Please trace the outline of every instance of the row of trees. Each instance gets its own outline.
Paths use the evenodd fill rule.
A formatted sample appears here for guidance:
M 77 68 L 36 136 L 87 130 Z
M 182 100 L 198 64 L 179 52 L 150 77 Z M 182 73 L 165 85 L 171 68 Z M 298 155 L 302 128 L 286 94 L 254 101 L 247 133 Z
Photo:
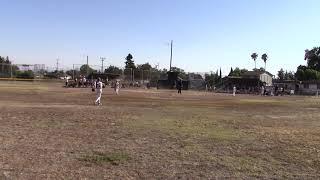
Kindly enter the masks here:
M 228 76 L 238 76 L 236 77 L 242 76 L 245 72 L 249 72 L 248 71 L 247 69 L 241 69 L 237 67 L 233 70 L 233 69 L 232 67 Z
M 11 61 L 10 61 L 8 56 L 6 57 L 4 57 L 0 56 L 0 71 L 2 76 L 5 74 L 10 74 L 11 72 Z
M 218 70 L 214 73 L 209 74 L 205 74 L 205 80 L 206 84 L 212 87 L 215 86 L 220 85 L 218 84 L 222 83 L 222 77 L 221 68 L 220 70 L 220 74 L 218 74 Z
M 304 80 L 320 80 L 320 47 L 314 47 L 313 49 L 309 50 L 305 50 L 305 56 L 304 60 L 307 61 L 307 65 L 302 65 L 298 66 L 297 70 L 295 75 L 297 80 L 303 81 Z
M 148 62 L 143 64 L 138 64 L 137 66 L 134 62 L 132 54 L 129 53 L 126 57 L 125 60 L 125 68 L 127 69 L 131 69 L 131 72 L 134 72 L 134 77 L 138 79 L 139 79 L 143 78 L 141 76 L 146 73 L 145 77 L 146 76 L 147 76 L 154 82 L 160 79 L 166 79 L 168 70 L 164 68 L 165 69 L 159 69 L 155 67 L 152 67 Z M 183 79 L 187 79 L 187 74 L 184 70 L 177 67 L 172 67 L 170 71 L 179 72 L 179 76 Z M 122 70 L 120 68 L 113 66 L 109 66 L 105 71 L 105 73 L 113 73 L 118 74 L 122 73 Z
M 279 80 L 295 80 L 295 73 L 291 71 L 287 72 L 289 71 L 284 71 L 282 68 L 279 70 L 277 75 Z
M 301 81 L 310 80 L 320 80 L 320 47 L 314 47 L 313 49 L 309 50 L 305 50 L 305 56 L 304 60 L 308 62 L 307 63 L 306 65 L 301 65 L 297 67 L 297 71 L 295 72 L 288 72 L 281 69 L 278 72 L 278 79 L 283 80 L 297 80 Z
M 166 69 L 160 69 L 152 67 L 149 63 L 142 64 L 138 65 L 135 65 L 132 54 L 128 54 L 128 55 L 125 59 L 125 68 L 128 69 L 132 69 L 137 72 L 145 70 L 147 70 L 151 72 L 151 81 L 154 82 L 160 79 L 166 79 L 168 70 Z M 220 72 L 216 71 L 215 73 L 205 74 L 204 80 L 209 86 L 213 86 L 217 85 L 221 83 L 222 77 L 222 73 L 220 68 Z M 194 79 L 203 79 L 202 75 L 195 73 L 188 74 L 182 69 L 177 67 L 173 67 L 172 66 L 171 71 L 175 72 L 179 72 L 179 77 L 186 80 L 188 79 L 188 75 L 192 75 Z M 106 69 L 106 72 L 111 73 L 117 72 L 121 72 L 121 69 L 118 68 L 113 66 L 111 66 Z M 137 75 L 134 76 L 137 77 Z
M 316 47 L 310 50 L 305 50 L 305 60 L 307 61 L 307 65 L 301 65 L 298 67 L 296 72 L 289 72 L 282 69 L 278 70 L 278 79 L 283 80 L 301 80 L 299 81 L 308 80 L 320 80 L 320 47 Z M 125 59 L 125 69 L 131 69 L 131 72 L 135 72 L 135 78 L 141 78 L 139 72 L 145 72 L 149 71 L 151 74 L 148 76 L 152 79 L 165 79 L 167 75 L 168 70 L 166 69 L 159 70 L 158 68 L 153 67 L 148 63 L 140 64 L 136 65 L 133 59 L 134 59 L 132 54 L 128 54 Z M 221 69 L 219 74 L 218 72 L 205 75 L 205 80 L 211 85 L 219 83 L 221 80 Z M 252 53 L 251 56 L 255 63 L 255 71 L 266 71 L 266 63 L 268 59 L 268 55 L 265 53 L 261 55 L 261 58 L 265 64 L 265 68 L 256 69 L 256 62 L 259 56 L 257 53 Z M 104 71 L 105 73 L 122 74 L 124 73 L 122 69 L 118 67 L 114 66 L 108 66 Z M 247 69 L 242 69 L 238 68 L 232 69 L 232 67 L 228 76 L 240 76 L 244 74 L 244 73 L 248 71 Z M 187 79 L 188 77 L 187 73 L 182 69 L 176 67 L 172 67 L 171 71 L 179 72 L 179 76 L 184 79 Z M 86 74 L 88 69 L 89 73 L 96 71 L 86 65 L 83 65 L 80 69 L 80 74 Z M 72 72 L 68 71 L 67 70 L 67 74 L 72 75 Z M 2 60 L 2 61 L 6 61 L 6 59 Z
M 159 69 L 155 67 L 152 67 L 148 62 L 143 64 L 135 64 L 132 54 L 128 54 L 125 59 L 125 69 L 123 69 L 119 67 L 111 65 L 104 69 L 104 73 L 115 74 L 129 76 L 134 77 L 134 79 L 148 79 L 155 82 L 160 79 L 166 79 L 168 70 L 166 69 Z M 73 75 L 77 77 L 81 75 L 87 75 L 93 73 L 91 72 L 96 72 L 98 71 L 91 68 L 91 67 L 85 64 L 81 66 L 79 70 L 73 69 L 75 70 L 69 70 L 65 72 L 61 71 L 57 72 L 55 71 L 51 73 L 47 73 L 47 75 L 51 74 L 53 76 L 62 76 L 66 74 L 72 76 L 74 76 Z M 183 79 L 187 78 L 187 75 L 184 70 L 176 67 L 172 67 L 172 70 L 175 71 L 180 72 L 180 77 L 184 78 Z

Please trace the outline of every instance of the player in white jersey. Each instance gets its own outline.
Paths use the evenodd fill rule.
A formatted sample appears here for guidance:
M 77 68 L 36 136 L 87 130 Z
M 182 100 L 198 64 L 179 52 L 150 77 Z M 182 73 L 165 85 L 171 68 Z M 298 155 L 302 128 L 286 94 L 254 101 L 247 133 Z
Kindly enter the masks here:
M 101 97 L 103 85 L 102 86 L 101 78 L 98 78 L 95 84 L 95 87 L 97 95 L 96 97 L 97 97 L 95 101 L 95 104 L 102 105 L 101 102 Z
M 121 83 L 117 80 L 115 84 L 115 91 L 117 95 L 119 94 L 120 84 Z
M 237 91 L 236 86 L 234 86 L 233 89 L 233 96 L 237 95 L 236 94 L 236 89 Z
M 86 80 L 85 76 L 84 76 L 82 81 L 83 87 L 87 87 L 87 85 L 86 82 L 87 84 Z
M 261 88 L 261 96 L 264 96 L 265 94 L 265 87 L 263 85 Z

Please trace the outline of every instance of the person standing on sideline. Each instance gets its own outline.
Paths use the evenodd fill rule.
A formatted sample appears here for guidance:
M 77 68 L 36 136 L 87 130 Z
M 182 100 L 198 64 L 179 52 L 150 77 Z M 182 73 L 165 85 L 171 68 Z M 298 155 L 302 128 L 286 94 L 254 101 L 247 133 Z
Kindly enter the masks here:
M 178 94 L 181 94 L 182 88 L 183 84 L 182 86 L 182 81 L 180 78 L 177 83 Z
M 83 80 L 82 82 L 84 87 L 87 87 L 87 81 L 85 76 L 84 75 Z
M 236 91 L 237 89 L 235 85 L 233 88 L 233 96 L 237 95 L 236 94 Z
M 117 96 L 119 94 L 120 84 L 120 83 L 117 79 L 115 85 L 115 90 Z
M 101 98 L 103 85 L 102 84 L 101 79 L 99 76 L 95 84 L 96 93 L 97 97 L 96 95 L 95 105 L 98 104 L 98 105 L 102 105 L 101 102 Z
M 65 86 L 68 87 L 68 78 L 69 77 L 65 76 Z
M 265 90 L 264 86 L 262 86 L 261 89 L 261 96 L 264 96 Z

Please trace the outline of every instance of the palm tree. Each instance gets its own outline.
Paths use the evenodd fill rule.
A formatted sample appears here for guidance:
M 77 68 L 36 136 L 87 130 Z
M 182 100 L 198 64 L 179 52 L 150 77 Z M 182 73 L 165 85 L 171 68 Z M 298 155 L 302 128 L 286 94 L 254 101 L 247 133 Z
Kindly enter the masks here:
M 258 54 L 257 53 L 253 53 L 251 56 L 252 60 L 253 59 L 255 63 L 255 70 L 256 68 L 256 60 L 258 56 Z
M 261 57 L 262 61 L 263 60 L 265 64 L 265 71 L 266 69 L 266 62 L 268 58 L 267 54 L 265 52 Z

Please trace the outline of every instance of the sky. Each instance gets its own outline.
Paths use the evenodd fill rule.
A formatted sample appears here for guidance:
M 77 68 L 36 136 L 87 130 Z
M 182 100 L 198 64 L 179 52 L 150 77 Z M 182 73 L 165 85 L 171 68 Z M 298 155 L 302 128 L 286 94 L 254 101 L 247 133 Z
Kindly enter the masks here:
M 170 50 L 169 43 L 173 39 L 173 65 L 184 69 L 188 72 L 206 72 L 215 71 L 221 67 L 223 74 L 227 75 L 231 67 L 245 68 L 250 70 L 254 68 L 254 62 L 250 56 L 253 52 L 258 52 L 257 67 L 265 67 L 260 55 L 267 53 L 269 57 L 267 62 L 266 69 L 275 75 L 280 68 L 290 71 L 295 71 L 298 65 L 305 64 L 304 57 L 304 50 L 320 45 L 320 33 L 319 12 L 320 0 L 186 0 L 50 0 L 0 0 L 1 13 L 0 18 L 1 25 L 0 32 L 0 56 L 10 56 L 14 63 L 35 64 L 45 64 L 50 67 L 55 67 L 58 58 L 60 68 L 71 68 L 73 64 L 86 64 L 86 56 L 89 55 L 89 64 L 96 65 L 101 65 L 100 57 L 106 57 L 104 66 L 113 65 L 123 67 L 126 55 L 131 52 L 137 65 L 148 62 L 153 66 L 159 63 L 160 68 L 169 68 Z

